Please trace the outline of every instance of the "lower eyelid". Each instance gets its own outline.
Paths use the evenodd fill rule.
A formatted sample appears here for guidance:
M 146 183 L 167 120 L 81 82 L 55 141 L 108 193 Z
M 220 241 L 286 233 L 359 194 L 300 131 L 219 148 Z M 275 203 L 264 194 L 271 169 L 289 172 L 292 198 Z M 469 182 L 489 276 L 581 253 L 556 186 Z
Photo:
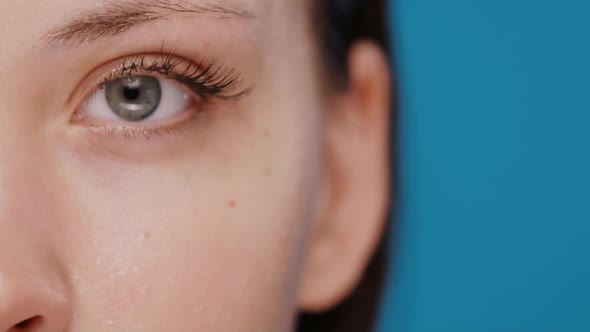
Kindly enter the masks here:
M 199 119 L 200 112 L 194 111 L 188 111 L 183 114 L 173 122 L 160 124 L 156 126 L 150 126 L 138 124 L 136 125 L 123 125 L 116 123 L 87 123 L 76 126 L 79 133 L 91 135 L 88 139 L 94 139 L 99 138 L 101 143 L 108 145 L 115 144 L 114 147 L 118 147 L 122 146 L 118 142 L 126 143 L 132 141 L 143 141 L 150 142 L 155 139 L 164 139 L 167 137 L 173 137 L 182 134 L 196 123 Z M 108 139 L 104 142 L 102 139 Z
M 139 166 L 144 166 L 153 162 L 169 162 L 178 158 L 184 158 L 189 150 L 194 151 L 196 141 L 203 139 L 206 132 L 207 125 L 202 124 L 200 117 L 193 113 L 192 117 L 169 125 L 153 127 L 133 127 L 102 124 L 74 125 L 67 130 L 63 145 L 77 157 L 84 161 L 88 161 L 91 167 L 101 162 L 114 162 L 135 163 Z

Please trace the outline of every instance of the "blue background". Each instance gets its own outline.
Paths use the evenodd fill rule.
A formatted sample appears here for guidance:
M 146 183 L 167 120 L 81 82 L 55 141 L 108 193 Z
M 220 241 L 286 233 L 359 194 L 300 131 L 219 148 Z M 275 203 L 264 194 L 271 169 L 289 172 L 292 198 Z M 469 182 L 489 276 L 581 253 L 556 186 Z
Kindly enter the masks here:
M 395 245 L 396 265 L 391 268 L 391 279 L 382 315 L 382 331 L 416 332 L 429 331 L 470 332 L 503 331 L 590 331 L 590 133 L 590 0 L 396 0 L 391 9 L 391 21 L 397 52 L 397 71 L 401 102 L 401 209 L 397 211 L 401 236 Z

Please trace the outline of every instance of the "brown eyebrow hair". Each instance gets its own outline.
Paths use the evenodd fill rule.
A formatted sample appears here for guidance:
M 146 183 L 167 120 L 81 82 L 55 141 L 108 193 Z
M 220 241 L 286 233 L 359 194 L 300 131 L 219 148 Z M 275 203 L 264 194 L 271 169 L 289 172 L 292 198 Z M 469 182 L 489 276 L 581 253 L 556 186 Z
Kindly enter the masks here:
M 104 37 L 111 37 L 117 35 L 137 26 L 155 21 L 168 19 L 171 15 L 179 13 L 190 14 L 205 14 L 219 19 L 242 18 L 254 18 L 253 14 L 241 8 L 231 8 L 204 2 L 200 5 L 194 0 L 123 0 L 109 3 L 97 10 L 88 10 L 64 25 L 51 30 L 42 37 L 49 44 L 61 43 L 66 44 L 91 42 Z

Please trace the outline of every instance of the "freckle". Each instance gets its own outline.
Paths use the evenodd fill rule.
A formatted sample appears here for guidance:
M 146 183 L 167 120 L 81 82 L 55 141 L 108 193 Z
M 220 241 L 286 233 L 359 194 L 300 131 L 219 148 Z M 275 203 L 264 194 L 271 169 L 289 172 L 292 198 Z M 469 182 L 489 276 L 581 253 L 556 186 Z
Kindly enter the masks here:
M 141 238 L 145 240 L 149 239 L 151 237 L 151 233 L 148 231 L 143 231 L 141 234 Z
M 233 200 L 232 199 L 229 203 L 229 205 L 231 208 L 235 208 L 236 206 L 236 202 Z
M 264 172 L 266 176 L 271 176 L 272 174 L 272 169 L 268 167 L 264 169 Z
M 263 130 L 263 134 L 264 138 L 269 138 L 271 137 L 271 133 L 267 130 Z

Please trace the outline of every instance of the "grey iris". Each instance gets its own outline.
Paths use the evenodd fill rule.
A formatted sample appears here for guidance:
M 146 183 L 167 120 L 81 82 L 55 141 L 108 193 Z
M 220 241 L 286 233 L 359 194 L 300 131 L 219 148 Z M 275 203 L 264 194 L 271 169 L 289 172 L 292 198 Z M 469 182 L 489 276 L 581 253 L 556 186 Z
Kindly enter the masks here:
M 162 95 L 162 91 L 160 83 L 158 79 L 150 76 L 138 76 L 140 75 L 120 78 L 107 83 L 105 89 L 107 102 L 113 112 L 122 119 L 128 121 L 140 121 L 145 119 L 152 115 L 157 109 L 160 103 Z

